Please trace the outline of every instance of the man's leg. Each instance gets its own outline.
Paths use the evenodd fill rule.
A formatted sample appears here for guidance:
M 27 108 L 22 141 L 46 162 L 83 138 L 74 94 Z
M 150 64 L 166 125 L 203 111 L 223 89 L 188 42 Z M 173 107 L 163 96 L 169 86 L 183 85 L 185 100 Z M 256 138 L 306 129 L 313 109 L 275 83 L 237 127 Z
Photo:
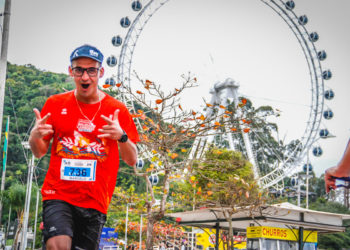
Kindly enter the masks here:
M 73 229 L 74 226 L 73 221 L 73 217 L 72 206 L 64 201 L 56 200 L 48 200 L 43 202 L 43 216 L 44 228 L 43 233 L 44 237 L 44 241 L 46 244 L 46 250 L 55 250 L 57 249 L 62 250 L 70 250 L 72 245 Z
M 72 240 L 72 238 L 68 236 L 64 235 L 58 235 L 60 236 L 55 236 L 47 240 L 46 245 L 46 249 L 49 250 L 71 250 Z
M 102 229 L 106 220 L 106 215 L 96 210 L 92 209 L 88 209 L 79 207 L 75 207 L 75 212 L 74 216 L 75 222 L 74 235 L 72 244 L 74 249 L 97 250 L 99 249 L 99 245 L 101 233 L 102 233 Z M 78 220 L 75 218 L 79 218 Z

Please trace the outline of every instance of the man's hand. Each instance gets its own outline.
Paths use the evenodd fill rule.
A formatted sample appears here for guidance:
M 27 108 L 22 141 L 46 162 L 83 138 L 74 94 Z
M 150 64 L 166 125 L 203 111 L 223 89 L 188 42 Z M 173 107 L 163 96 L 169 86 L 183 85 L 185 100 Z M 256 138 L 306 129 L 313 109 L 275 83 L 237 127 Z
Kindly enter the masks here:
M 51 115 L 50 113 L 46 114 L 42 119 L 38 109 L 34 108 L 33 110 L 35 114 L 36 118 L 36 121 L 34 126 L 31 132 L 31 137 L 34 139 L 40 139 L 47 135 L 54 133 L 52 126 L 53 125 L 47 124 L 46 123 L 46 122 Z
M 336 179 L 333 177 L 335 176 L 337 171 L 337 166 L 329 168 L 325 171 L 324 180 L 325 178 L 325 186 L 327 194 L 331 189 L 336 189 L 336 184 L 335 186 Z
M 338 166 L 331 167 L 327 169 L 326 169 L 324 178 L 325 180 L 325 186 L 327 194 L 331 189 L 336 189 L 336 179 L 338 178 L 345 177 L 345 178 L 350 176 L 349 172 L 340 165 L 336 165 Z
M 336 177 L 350 177 L 350 139 L 347 145 L 343 156 L 342 157 L 341 161 L 337 164 L 337 166 L 326 169 L 325 174 L 325 185 L 327 193 L 331 190 L 329 189 L 335 189 L 336 187 L 335 183 L 336 179 Z
M 101 134 L 97 136 L 100 138 L 108 138 L 113 140 L 117 140 L 120 139 L 123 134 L 123 131 L 119 123 L 118 117 L 119 111 L 119 109 L 116 109 L 113 116 L 113 118 L 111 114 L 109 118 L 103 115 L 101 115 L 101 118 L 108 123 L 106 124 L 108 125 L 104 125 L 101 130 L 100 128 L 99 131 Z
M 46 123 L 48 119 L 51 115 L 50 113 L 46 114 L 42 119 L 38 109 L 34 108 L 33 110 L 34 112 L 36 117 L 36 121 L 34 126 L 32 130 L 31 131 L 29 139 L 29 144 L 33 153 L 35 157 L 40 158 L 44 156 L 46 154 L 49 147 L 50 141 L 46 140 L 44 140 L 44 136 L 52 134 L 54 132 L 53 128 L 51 124 L 46 124 Z

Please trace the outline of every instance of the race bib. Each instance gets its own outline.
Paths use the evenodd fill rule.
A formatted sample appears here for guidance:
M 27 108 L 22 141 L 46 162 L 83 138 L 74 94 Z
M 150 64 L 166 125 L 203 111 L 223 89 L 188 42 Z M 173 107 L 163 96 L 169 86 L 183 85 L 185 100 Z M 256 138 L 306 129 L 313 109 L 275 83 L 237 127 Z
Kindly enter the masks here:
M 61 179 L 63 180 L 74 181 L 95 181 L 96 170 L 97 160 L 93 160 L 69 159 L 63 158 L 61 164 Z

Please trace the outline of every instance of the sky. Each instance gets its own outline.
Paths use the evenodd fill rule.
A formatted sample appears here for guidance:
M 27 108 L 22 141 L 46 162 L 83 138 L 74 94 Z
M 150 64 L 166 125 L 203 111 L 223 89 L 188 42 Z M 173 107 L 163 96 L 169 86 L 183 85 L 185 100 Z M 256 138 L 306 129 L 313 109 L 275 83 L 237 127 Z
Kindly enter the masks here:
M 190 91 L 183 96 L 183 107 L 197 109 L 201 107 L 203 98 L 210 100 L 209 91 L 215 82 L 231 78 L 240 83 L 239 92 L 252 100 L 255 105 L 269 105 L 282 111 L 278 121 L 280 138 L 287 141 L 300 138 L 305 129 L 311 102 L 310 79 L 306 61 L 300 46 L 292 32 L 278 15 L 259 0 L 170 0 L 152 17 L 143 30 L 136 46 L 132 65 L 134 70 L 144 79 L 150 79 L 162 85 L 165 90 L 181 85 L 181 74 L 189 72 L 198 78 L 199 87 Z M 125 36 L 127 29 L 120 27 L 119 20 L 126 15 L 133 21 L 137 13 L 131 10 L 131 0 L 59 0 L 12 0 L 8 61 L 15 64 L 31 64 L 40 69 L 60 73 L 67 73 L 70 52 L 76 47 L 86 43 L 94 45 L 101 49 L 105 56 L 114 55 L 119 58 L 120 49 L 111 45 L 111 38 L 116 35 Z M 331 101 L 325 101 L 325 108 L 329 108 L 336 114 L 332 120 L 323 120 L 320 127 L 328 129 L 335 137 L 327 139 L 319 139 L 315 145 L 322 146 L 324 153 L 319 159 L 310 155 L 310 160 L 318 177 L 326 168 L 337 164 L 343 153 L 349 137 L 350 119 L 347 112 L 350 105 L 348 75 L 350 52 L 349 16 L 350 0 L 296 0 L 295 14 L 308 16 L 310 22 L 306 25 L 308 32 L 317 31 L 321 38 L 315 44 L 318 50 L 325 49 L 329 57 L 322 63 L 322 69 L 330 69 L 333 73 L 332 79 L 325 82 L 325 89 L 333 89 L 336 97 Z M 116 69 L 106 66 L 106 77 L 116 75 Z M 135 82 L 133 88 L 139 88 Z M 0 0 L 1 7 L 4 1 Z

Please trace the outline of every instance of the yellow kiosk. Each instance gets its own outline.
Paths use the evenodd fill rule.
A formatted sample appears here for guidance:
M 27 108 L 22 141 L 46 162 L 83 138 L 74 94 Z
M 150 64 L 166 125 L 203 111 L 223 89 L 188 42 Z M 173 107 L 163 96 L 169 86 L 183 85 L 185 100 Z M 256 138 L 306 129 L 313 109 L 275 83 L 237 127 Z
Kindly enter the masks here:
M 247 228 L 247 249 L 255 250 L 266 249 L 274 249 L 278 250 L 297 249 L 299 248 L 299 230 L 290 228 L 282 228 L 263 226 L 253 226 Z M 317 250 L 317 232 L 313 231 L 303 230 L 303 249 L 312 250 Z
M 216 230 L 214 229 L 206 229 L 198 231 L 197 230 L 196 237 L 196 249 L 201 249 L 208 250 L 215 249 L 216 243 Z M 235 236 L 234 243 L 234 249 L 241 250 L 245 250 L 246 248 L 246 237 L 244 236 Z M 220 239 L 218 243 L 218 247 L 220 250 L 224 249 L 223 244 L 223 243 Z

